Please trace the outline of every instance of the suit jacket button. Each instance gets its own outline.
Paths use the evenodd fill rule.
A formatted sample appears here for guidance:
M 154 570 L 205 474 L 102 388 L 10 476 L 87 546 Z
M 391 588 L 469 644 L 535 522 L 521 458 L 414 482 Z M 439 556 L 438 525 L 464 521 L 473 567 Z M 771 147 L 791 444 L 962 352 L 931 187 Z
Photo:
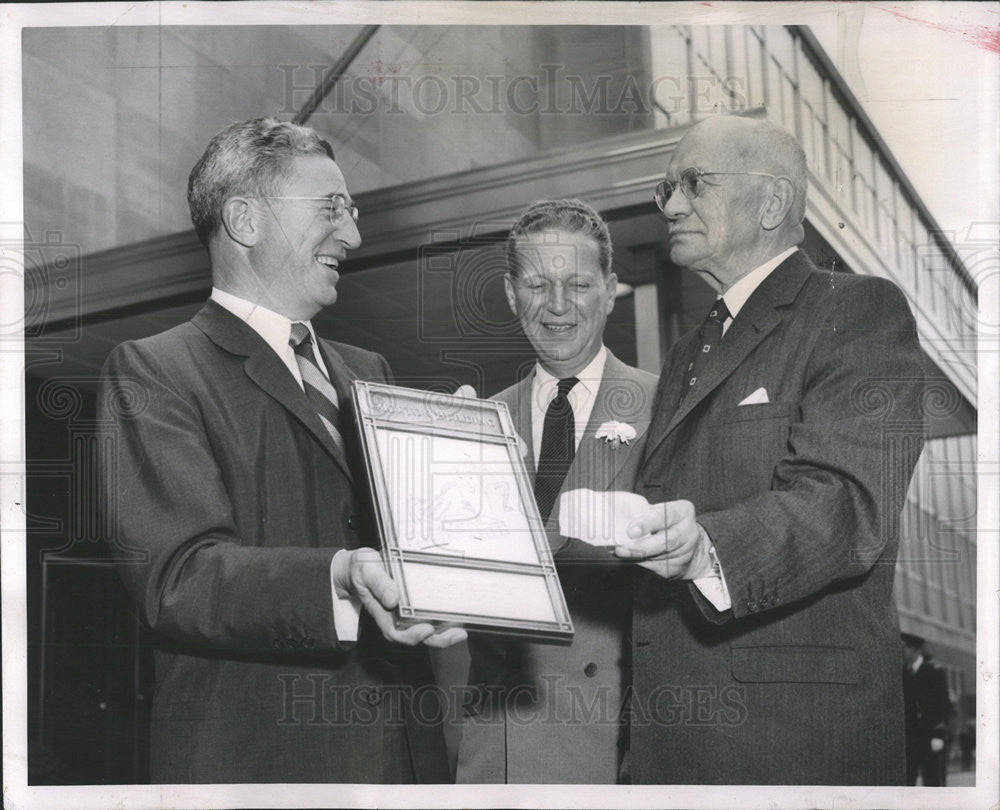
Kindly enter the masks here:
M 286 639 L 285 644 L 287 648 L 292 649 L 299 647 L 299 640 L 292 637 Z
M 586 677 L 591 678 L 595 676 L 598 670 L 597 665 L 593 662 L 589 662 L 584 668 L 584 673 Z
M 312 637 L 308 637 L 303 638 L 301 644 L 302 648 L 311 648 L 315 645 L 315 641 Z
M 757 611 L 759 606 L 757 600 L 750 600 L 747 604 L 748 610 L 752 611 Z
M 357 530 L 359 526 L 359 521 L 354 515 L 350 515 L 347 520 L 347 526 L 353 530 Z

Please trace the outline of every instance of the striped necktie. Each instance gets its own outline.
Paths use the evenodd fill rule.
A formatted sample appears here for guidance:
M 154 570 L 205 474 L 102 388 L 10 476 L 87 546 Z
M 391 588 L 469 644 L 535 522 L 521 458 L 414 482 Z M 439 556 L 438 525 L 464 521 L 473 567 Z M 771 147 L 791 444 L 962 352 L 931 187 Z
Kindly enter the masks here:
M 296 322 L 291 325 L 291 334 L 289 342 L 293 349 L 307 397 L 340 451 L 345 452 L 344 440 L 341 431 L 339 403 L 337 392 L 316 364 L 311 333 L 304 323 Z

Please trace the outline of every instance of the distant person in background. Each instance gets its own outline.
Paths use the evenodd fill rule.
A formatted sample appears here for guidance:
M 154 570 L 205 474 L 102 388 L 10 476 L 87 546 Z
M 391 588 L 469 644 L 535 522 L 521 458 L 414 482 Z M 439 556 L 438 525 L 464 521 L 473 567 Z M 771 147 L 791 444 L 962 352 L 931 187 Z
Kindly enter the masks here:
M 915 785 L 919 774 L 924 786 L 946 786 L 946 757 L 952 704 L 949 693 L 945 668 L 930 660 L 926 652 L 924 639 L 914 634 L 901 633 L 904 660 L 903 681 L 906 733 L 907 785 Z
M 975 723 L 968 720 L 959 735 L 959 743 L 961 755 L 961 764 L 962 770 L 971 770 L 973 766 L 973 757 L 975 749 L 976 733 Z
M 604 328 L 615 302 L 616 284 L 609 231 L 596 210 L 578 200 L 547 200 L 534 203 L 520 215 L 507 240 L 508 274 L 504 277 L 507 299 L 538 359 L 523 380 L 493 397 L 507 404 L 526 451 L 526 460 L 540 514 L 557 536 L 560 492 L 583 488 L 598 491 L 631 488 L 658 378 L 621 362 L 603 345 Z M 628 678 L 630 602 L 629 569 L 612 559 L 578 558 L 570 554 L 556 556 L 560 579 L 576 632 L 569 648 L 474 634 L 468 641 L 471 655 L 470 688 L 480 698 L 469 705 L 458 759 L 458 783 L 617 783 L 622 754 L 622 709 Z M 615 434 L 605 438 L 602 427 Z

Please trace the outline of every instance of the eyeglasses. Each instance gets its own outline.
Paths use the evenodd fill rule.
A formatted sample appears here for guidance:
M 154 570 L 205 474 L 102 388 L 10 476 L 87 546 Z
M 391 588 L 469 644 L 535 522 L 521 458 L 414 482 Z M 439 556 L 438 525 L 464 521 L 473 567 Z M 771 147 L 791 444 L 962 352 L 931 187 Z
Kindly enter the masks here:
M 680 179 L 676 182 L 664 178 L 656 187 L 654 193 L 654 199 L 659 209 L 664 210 L 675 189 L 679 187 L 681 191 L 687 199 L 692 200 L 698 197 L 703 191 L 706 183 L 701 179 L 708 176 L 724 175 L 735 176 L 758 176 L 776 179 L 776 175 L 758 172 L 707 172 L 694 167 L 684 170 L 680 175 Z
M 356 206 L 348 205 L 345 198 L 337 194 L 324 197 L 288 196 L 265 196 L 260 199 L 279 200 L 293 200 L 318 201 L 329 204 L 328 213 L 331 224 L 337 225 L 347 213 L 356 225 L 359 218 L 359 210 Z

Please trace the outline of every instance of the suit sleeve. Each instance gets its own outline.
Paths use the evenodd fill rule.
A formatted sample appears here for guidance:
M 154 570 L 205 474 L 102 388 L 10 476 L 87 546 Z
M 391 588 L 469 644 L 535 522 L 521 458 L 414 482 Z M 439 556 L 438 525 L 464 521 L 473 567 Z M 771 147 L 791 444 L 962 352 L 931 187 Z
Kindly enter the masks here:
M 102 458 L 102 480 L 107 504 L 112 504 L 122 580 L 137 604 L 141 619 L 151 628 L 183 643 L 237 650 L 338 647 L 331 604 L 329 565 L 336 548 L 294 547 L 294 537 L 287 547 L 263 547 L 240 542 L 230 500 L 198 408 L 176 389 L 165 366 L 138 344 L 126 343 L 114 350 L 104 366 L 99 403 L 102 420 L 116 424 L 115 441 Z
M 913 317 L 900 290 L 884 279 L 867 279 L 860 283 L 845 284 L 825 299 L 832 303 L 814 317 L 816 333 L 801 347 L 810 353 L 799 401 L 795 404 L 784 456 L 772 468 L 769 489 L 729 508 L 698 515 L 714 544 L 734 605 L 725 620 L 803 600 L 837 581 L 862 576 L 887 553 L 895 559 L 899 517 L 909 482 L 923 443 L 921 355 Z M 694 599 L 705 616 L 717 622 L 720 616 L 697 594 Z

